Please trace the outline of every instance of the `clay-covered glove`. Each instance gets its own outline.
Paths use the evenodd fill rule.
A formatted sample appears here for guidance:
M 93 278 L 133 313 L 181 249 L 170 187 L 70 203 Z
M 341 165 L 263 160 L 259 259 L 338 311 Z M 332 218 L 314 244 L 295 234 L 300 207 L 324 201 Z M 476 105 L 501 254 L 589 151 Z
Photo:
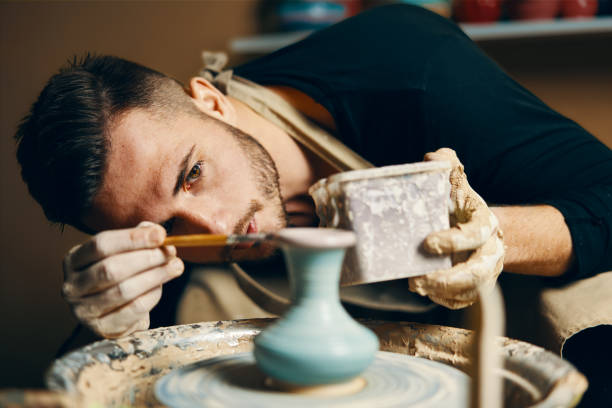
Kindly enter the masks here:
M 148 222 L 144 222 L 135 228 L 105 231 L 97 234 L 83 244 L 73 247 L 64 259 L 64 282 L 62 293 L 77 318 L 97 334 L 107 338 L 114 338 L 149 328 L 149 312 L 159 301 L 162 291 L 162 284 L 182 274 L 184 266 L 181 260 L 176 257 L 176 248 L 170 246 L 160 247 L 166 235 L 165 231 L 161 226 Z
M 504 252 L 503 235 L 498 226 L 498 220 L 481 197 L 469 186 L 463 166 L 452 149 L 443 148 L 425 155 L 425 161 L 447 161 L 451 163 L 450 181 L 451 185 L 450 210 L 451 229 L 432 233 L 425 239 L 424 246 L 427 251 L 436 254 L 452 254 L 453 267 L 446 270 L 439 270 L 425 275 L 414 277 L 409 280 L 409 290 L 428 297 L 433 301 L 448 308 L 455 309 L 467 307 L 477 301 L 479 288 L 483 290 L 492 289 L 503 267 Z

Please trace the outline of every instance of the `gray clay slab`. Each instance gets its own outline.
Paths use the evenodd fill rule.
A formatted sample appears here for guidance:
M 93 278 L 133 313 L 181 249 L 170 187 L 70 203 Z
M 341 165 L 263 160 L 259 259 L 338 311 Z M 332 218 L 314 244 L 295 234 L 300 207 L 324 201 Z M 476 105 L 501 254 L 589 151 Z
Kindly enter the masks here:
M 429 254 L 423 248 L 423 241 L 429 233 L 449 228 L 448 201 L 450 193 L 449 173 L 450 168 L 447 162 L 424 162 L 342 173 L 317 183 L 311 190 L 323 226 L 353 230 L 357 236 L 357 245 L 348 250 L 342 271 L 341 284 L 346 285 L 376 282 L 416 276 L 452 266 L 450 257 Z

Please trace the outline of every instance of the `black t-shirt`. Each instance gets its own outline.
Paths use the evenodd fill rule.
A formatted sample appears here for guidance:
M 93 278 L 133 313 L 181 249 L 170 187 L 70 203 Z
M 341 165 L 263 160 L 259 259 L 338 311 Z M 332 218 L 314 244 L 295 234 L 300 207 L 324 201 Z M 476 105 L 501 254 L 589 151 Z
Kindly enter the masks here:
M 421 8 L 407 5 L 394 5 L 376 8 L 311 35 L 302 41 L 235 68 L 233 73 L 263 85 L 285 85 L 306 93 L 328 110 L 336 122 L 336 136 L 348 146 L 377 166 L 421 161 L 425 153 L 443 147 L 453 148 L 463 163 L 471 185 L 488 203 L 510 205 L 551 204 L 562 212 L 571 232 L 576 259 L 575 267 L 567 274 L 566 278 L 581 278 L 612 269 L 612 151 L 574 122 L 555 112 L 511 78 L 479 49 L 453 22 Z

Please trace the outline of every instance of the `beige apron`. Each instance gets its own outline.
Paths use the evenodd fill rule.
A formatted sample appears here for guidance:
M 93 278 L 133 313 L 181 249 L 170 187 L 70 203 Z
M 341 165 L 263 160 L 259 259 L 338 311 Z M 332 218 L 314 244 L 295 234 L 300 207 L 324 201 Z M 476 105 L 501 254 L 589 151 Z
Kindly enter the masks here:
M 580 332 L 597 337 L 597 327 L 612 324 L 612 271 L 556 288 L 545 288 L 542 279 L 508 274 L 501 278 L 507 308 L 509 327 L 508 335 L 534 343 L 561 354 L 568 344 L 568 340 Z M 255 279 L 235 263 L 230 266 L 233 276 L 225 269 L 201 267 L 192 272 L 192 283 L 188 287 L 179 309 L 179 321 L 183 323 L 189 322 L 261 317 L 281 314 L 288 304 L 288 283 L 272 279 L 265 281 Z M 372 165 L 307 118 L 272 91 L 246 80 L 232 75 L 232 70 L 222 70 L 227 60 L 224 54 L 204 52 L 205 66 L 201 74 L 226 94 L 243 102 L 256 112 L 284 130 L 300 143 L 321 157 L 340 171 L 372 167 Z M 414 316 L 430 314 L 437 306 L 408 291 L 407 283 L 395 281 L 341 288 L 341 298 L 346 304 L 379 311 L 409 313 L 404 320 L 413 320 Z M 458 322 L 454 316 L 448 321 L 453 325 Z

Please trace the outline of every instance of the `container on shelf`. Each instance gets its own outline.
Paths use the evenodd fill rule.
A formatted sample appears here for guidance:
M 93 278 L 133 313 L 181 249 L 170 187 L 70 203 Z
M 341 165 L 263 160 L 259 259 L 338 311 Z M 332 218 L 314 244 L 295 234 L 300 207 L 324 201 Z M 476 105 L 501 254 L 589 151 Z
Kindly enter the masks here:
M 555 18 L 559 15 L 561 8 L 561 0 L 511 0 L 508 4 L 508 9 L 509 17 L 514 20 L 551 20 Z
M 355 14 L 361 10 L 361 2 L 357 0 L 333 1 L 297 0 L 284 0 L 279 3 L 276 8 L 276 16 L 280 31 L 287 31 L 316 30 L 329 26 Z
M 597 12 L 598 6 L 598 0 L 561 0 L 561 13 L 563 18 L 591 18 L 595 16 Z
M 453 3 L 453 15 L 455 20 L 459 22 L 470 23 L 492 23 L 497 21 L 500 19 L 502 12 L 502 0 L 455 0 Z
M 451 0 L 397 0 L 398 3 L 410 4 L 419 6 L 427 9 L 445 17 L 450 18 L 452 13 Z

